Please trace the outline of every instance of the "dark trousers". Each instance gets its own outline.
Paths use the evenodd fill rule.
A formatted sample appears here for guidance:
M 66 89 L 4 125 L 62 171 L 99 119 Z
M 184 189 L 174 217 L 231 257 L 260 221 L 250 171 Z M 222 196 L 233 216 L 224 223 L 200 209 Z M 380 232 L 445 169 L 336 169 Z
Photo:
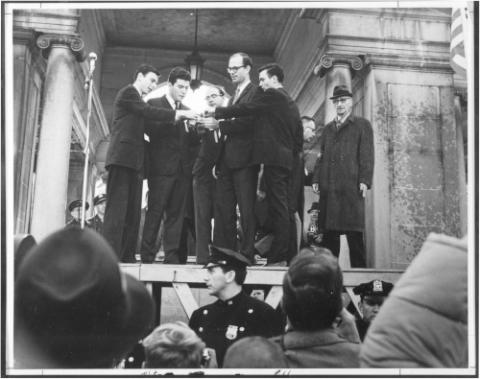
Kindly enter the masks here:
M 323 234 L 323 239 L 319 246 L 328 248 L 332 252 L 334 256 L 338 257 L 340 250 L 340 235 L 345 233 L 349 246 L 351 267 L 366 267 L 366 254 L 364 244 L 363 236 L 363 232 L 359 231 L 325 231 Z
M 185 214 L 187 199 L 188 184 L 189 176 L 181 174 L 176 175 L 152 177 L 148 179 L 149 192 L 148 195 L 148 208 L 146 214 L 142 240 L 141 253 L 142 261 L 149 262 L 153 261 L 157 252 L 155 248 L 155 244 L 157 235 L 163 218 L 164 220 L 164 234 L 163 243 L 165 254 L 164 263 L 183 264 L 187 262 L 187 250 L 182 245 L 181 239 L 187 235 L 183 231 L 185 220 Z
M 140 172 L 129 168 L 115 165 L 111 165 L 108 169 L 107 194 L 107 201 L 104 219 L 103 234 L 106 239 L 111 245 L 122 262 L 135 262 L 135 251 L 140 219 L 143 177 Z
M 266 195 L 266 199 L 268 203 L 269 217 L 272 226 L 274 237 L 270 250 L 267 254 L 267 263 L 274 263 L 287 260 L 290 243 L 290 231 L 293 226 L 291 222 L 291 218 L 289 212 L 289 205 L 288 198 L 290 174 L 290 170 L 276 166 L 266 166 L 265 164 L 264 169 L 263 178 L 265 182 Z
M 297 224 L 295 216 L 295 213 L 298 213 L 301 222 L 303 218 L 304 198 L 304 191 L 303 182 L 304 170 L 303 161 L 298 154 L 294 158 L 290 175 L 288 190 L 288 203 L 289 211 L 290 233 L 290 242 L 287 257 L 287 262 L 289 262 L 298 254 L 297 241 L 298 237 L 297 232 Z M 303 229 L 303 222 L 300 229 L 301 232 Z M 300 233 L 300 238 L 302 238 L 302 233 Z
M 194 211 L 195 219 L 196 247 L 195 247 L 197 264 L 207 264 L 209 253 L 208 245 L 212 242 L 212 220 L 214 216 L 214 209 L 215 187 L 216 184 L 215 179 L 210 172 L 197 175 L 194 176 L 193 183 Z
M 254 255 L 255 223 L 254 207 L 256 196 L 256 189 L 258 173 L 258 167 L 254 166 L 237 169 L 229 169 L 220 165 L 216 188 L 216 198 L 214 206 L 214 216 L 215 220 L 214 235 L 214 244 L 217 246 L 236 250 L 237 242 L 237 224 L 236 205 L 238 204 L 240 215 L 240 223 L 243 237 L 240 246 L 240 251 L 251 260 Z

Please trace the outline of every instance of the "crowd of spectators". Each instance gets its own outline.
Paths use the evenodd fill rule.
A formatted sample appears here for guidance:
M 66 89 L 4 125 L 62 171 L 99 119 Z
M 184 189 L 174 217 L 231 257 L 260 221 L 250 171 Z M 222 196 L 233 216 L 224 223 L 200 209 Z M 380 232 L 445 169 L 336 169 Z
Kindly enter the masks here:
M 360 308 L 369 324 L 360 337 L 356 319 L 347 309 L 342 295 L 344 291 L 343 275 L 336 257 L 324 248 L 314 247 L 304 248 L 292 261 L 284 276 L 281 313 L 286 321 L 282 328 L 274 330 L 264 316 L 277 317 L 272 308 L 245 294 L 242 284 L 247 265 L 242 263 L 243 255 L 227 249 L 211 248 L 206 281 L 208 290 L 218 298 L 217 302 L 198 309 L 189 326 L 181 321 L 154 326 L 154 302 L 143 284 L 121 270 L 115 253 L 103 237 L 93 230 L 70 227 L 56 232 L 37 244 L 29 238 L 17 241 L 15 288 L 15 368 L 118 368 L 140 340 L 144 356 L 141 367 L 146 369 L 277 368 L 373 368 L 468 367 L 467 280 L 467 238 L 460 240 L 442 235 L 431 234 L 416 257 L 395 285 L 379 280 L 359 284 L 354 291 L 360 295 Z M 217 329 L 205 316 L 216 311 L 216 317 L 231 317 L 225 322 L 215 319 Z M 374 316 L 367 316 L 364 300 L 371 300 Z M 238 307 L 239 312 L 228 313 L 227 307 Z

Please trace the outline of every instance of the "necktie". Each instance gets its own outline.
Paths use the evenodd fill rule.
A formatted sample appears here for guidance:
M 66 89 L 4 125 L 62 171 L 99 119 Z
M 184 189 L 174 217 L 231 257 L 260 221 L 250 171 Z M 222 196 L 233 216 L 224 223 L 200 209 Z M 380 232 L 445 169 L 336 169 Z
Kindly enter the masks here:
M 240 87 L 237 87 L 236 90 L 234 98 L 232 103 L 235 104 L 237 102 L 240 92 Z
M 175 109 L 180 109 L 181 103 L 180 101 L 175 101 Z

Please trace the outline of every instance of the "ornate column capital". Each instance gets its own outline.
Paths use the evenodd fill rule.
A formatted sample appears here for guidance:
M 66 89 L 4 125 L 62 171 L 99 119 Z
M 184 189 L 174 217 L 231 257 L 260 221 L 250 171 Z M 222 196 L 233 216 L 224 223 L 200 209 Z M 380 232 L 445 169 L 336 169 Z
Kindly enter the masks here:
M 42 34 L 38 37 L 36 41 L 36 45 L 42 50 L 42 55 L 46 58 L 48 58 L 48 55 L 51 49 L 54 45 L 60 45 L 68 47 L 72 52 L 77 60 L 80 62 L 86 59 L 86 53 L 84 47 L 84 41 L 80 37 L 73 35 Z
M 315 66 L 313 71 L 315 75 L 319 75 L 321 78 L 325 75 L 327 71 L 335 65 L 341 64 L 345 64 L 349 66 L 353 76 L 357 70 L 358 71 L 362 70 L 364 66 L 364 61 L 362 57 L 353 55 L 339 54 L 332 53 L 330 54 L 324 54 L 320 59 L 319 63 Z

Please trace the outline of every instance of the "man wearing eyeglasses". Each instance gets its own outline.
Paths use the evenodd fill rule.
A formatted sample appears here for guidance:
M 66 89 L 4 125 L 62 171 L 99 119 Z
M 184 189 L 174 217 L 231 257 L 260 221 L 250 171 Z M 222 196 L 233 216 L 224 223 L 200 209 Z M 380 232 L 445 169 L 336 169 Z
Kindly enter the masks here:
M 335 106 L 337 115 L 334 120 L 327 124 L 320 139 L 320 157 L 316 165 L 312 183 L 313 190 L 320 195 L 319 200 L 319 213 L 318 222 L 319 230 L 323 231 L 323 239 L 320 245 L 329 249 L 338 258 L 340 250 L 340 235 L 345 233 L 349 246 L 351 267 L 366 267 L 366 256 L 363 232 L 365 223 L 364 204 L 367 191 L 372 185 L 374 162 L 374 155 L 373 132 L 370 122 L 364 118 L 353 116 L 352 111 L 352 94 L 344 84 L 335 87 L 331 99 Z
M 359 309 L 362 313 L 362 317 L 356 319 L 356 324 L 360 338 L 363 341 L 369 327 L 372 322 L 378 313 L 385 300 L 393 288 L 393 284 L 391 283 L 380 280 L 373 280 L 366 283 L 362 283 L 353 288 L 353 292 L 357 295 L 360 295 Z
M 219 124 L 222 143 L 220 154 L 216 164 L 217 178 L 214 235 L 214 245 L 235 250 L 237 246 L 236 208 L 238 204 L 243 239 L 240 243 L 240 252 L 253 261 L 254 252 L 255 222 L 254 206 L 256 197 L 256 190 L 258 167 L 252 161 L 254 125 L 255 117 L 245 117 L 247 118 L 223 120 Z M 227 69 L 232 81 L 236 86 L 235 95 L 230 99 L 229 104 L 241 104 L 250 101 L 258 87 L 250 81 L 250 72 L 252 68 L 252 60 L 247 54 L 239 52 L 230 57 Z
M 201 136 L 201 143 L 199 152 L 193 167 L 193 186 L 195 227 L 196 241 L 195 239 L 196 261 L 197 264 L 206 264 L 208 260 L 209 254 L 208 246 L 211 242 L 211 235 L 212 229 L 211 222 L 214 215 L 214 203 L 216 195 L 216 181 L 212 173 L 212 170 L 218 157 L 220 150 L 221 143 L 218 131 L 211 131 L 199 125 L 198 131 Z M 208 106 L 212 108 L 223 105 L 225 100 L 225 93 L 223 88 L 211 85 L 206 90 L 206 101 Z

